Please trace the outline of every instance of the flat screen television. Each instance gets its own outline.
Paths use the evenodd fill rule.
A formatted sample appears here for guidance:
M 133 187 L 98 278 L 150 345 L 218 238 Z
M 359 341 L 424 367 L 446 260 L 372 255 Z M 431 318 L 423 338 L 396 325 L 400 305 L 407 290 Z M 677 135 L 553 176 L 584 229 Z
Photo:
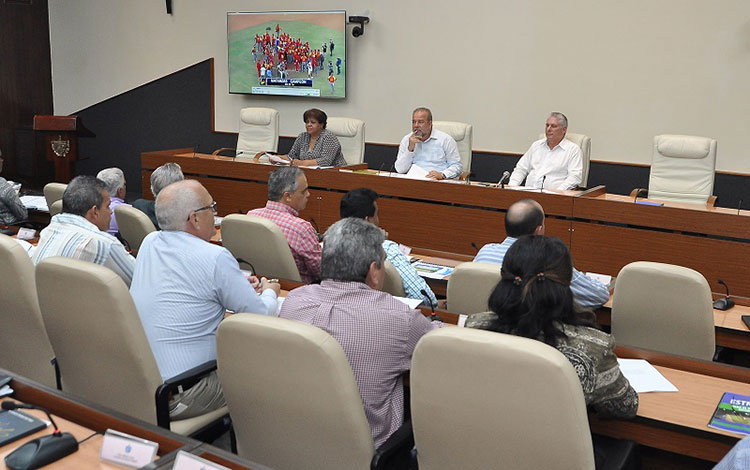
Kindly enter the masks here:
M 342 10 L 324 11 L 227 12 L 228 65 L 229 69 L 229 93 L 342 99 L 346 97 L 346 12 Z

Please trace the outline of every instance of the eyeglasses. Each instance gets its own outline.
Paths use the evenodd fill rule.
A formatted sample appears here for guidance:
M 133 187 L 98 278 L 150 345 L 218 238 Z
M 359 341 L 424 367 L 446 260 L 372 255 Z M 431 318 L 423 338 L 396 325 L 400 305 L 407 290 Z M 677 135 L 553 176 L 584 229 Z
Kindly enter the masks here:
M 217 213 L 217 205 L 216 201 L 213 201 L 210 205 L 199 208 L 191 212 L 191 214 L 197 212 L 209 209 L 214 213 L 212 214 L 216 215 Z M 189 222 L 190 218 L 188 215 L 188 220 Z

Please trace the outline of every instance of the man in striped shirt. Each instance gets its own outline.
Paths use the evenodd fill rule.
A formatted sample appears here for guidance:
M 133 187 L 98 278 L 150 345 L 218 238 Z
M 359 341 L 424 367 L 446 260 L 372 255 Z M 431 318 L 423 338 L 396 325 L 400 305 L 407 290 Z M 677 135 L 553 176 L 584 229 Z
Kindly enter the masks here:
M 505 217 L 505 223 L 506 239 L 501 243 L 491 243 L 482 247 L 473 261 L 494 263 L 502 265 L 505 254 L 510 247 L 519 237 L 527 235 L 544 235 L 545 228 L 544 221 L 545 216 L 543 209 L 539 203 L 531 199 L 525 199 L 516 202 L 509 207 Z M 607 286 L 598 281 L 588 277 L 574 268 L 572 281 L 570 286 L 575 300 L 581 309 L 596 309 L 608 301 L 610 294 Z
M 110 199 L 105 183 L 98 179 L 88 175 L 82 175 L 73 179 L 68 185 L 63 195 L 63 205 L 62 212 L 52 218 L 49 226 L 42 230 L 39 243 L 31 260 L 35 265 L 47 257 L 60 256 L 88 261 L 105 266 L 120 276 L 126 284 L 130 286 L 135 266 L 135 260 L 125 249 L 118 239 L 106 232 L 110 225 L 111 216 Z

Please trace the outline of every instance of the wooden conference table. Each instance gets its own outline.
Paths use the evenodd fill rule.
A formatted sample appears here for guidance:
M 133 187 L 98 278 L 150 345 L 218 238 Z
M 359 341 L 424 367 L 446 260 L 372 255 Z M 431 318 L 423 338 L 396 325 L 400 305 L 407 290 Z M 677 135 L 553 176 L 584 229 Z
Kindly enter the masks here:
M 702 272 L 715 292 L 723 291 L 717 279 L 725 280 L 735 295 L 750 297 L 750 218 L 750 212 L 667 202 L 661 207 L 633 203 L 631 197 L 608 194 L 603 186 L 586 191 L 524 191 L 495 188 L 475 183 L 422 181 L 385 176 L 391 173 L 309 169 L 305 170 L 312 195 L 301 217 L 314 220 L 321 232 L 338 219 L 340 199 L 349 190 L 360 187 L 370 187 L 382 195 L 378 201 L 381 223 L 392 239 L 408 246 L 473 256 L 476 246 L 504 239 L 504 212 L 512 203 L 525 198 L 534 198 L 544 207 L 546 214 L 546 233 L 560 238 L 568 245 L 578 270 L 616 275 L 623 266 L 633 261 L 646 260 L 686 266 Z M 227 157 L 197 154 L 190 148 L 142 153 L 142 183 L 144 197 L 150 197 L 149 178 L 154 169 L 167 162 L 178 162 L 186 176 L 200 180 L 217 201 L 220 215 L 241 212 L 266 205 L 268 174 L 277 167 Z

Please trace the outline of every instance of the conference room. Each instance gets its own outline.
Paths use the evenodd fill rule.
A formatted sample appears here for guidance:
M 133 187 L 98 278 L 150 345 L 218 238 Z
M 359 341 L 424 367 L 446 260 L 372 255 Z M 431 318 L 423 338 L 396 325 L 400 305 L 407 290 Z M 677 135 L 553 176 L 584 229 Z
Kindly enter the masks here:
M 5 160 L 4 177 L 38 192 L 55 178 L 52 162 L 47 161 L 43 131 L 33 129 L 34 115 L 75 116 L 94 136 L 78 138 L 73 174 L 96 175 L 102 168 L 121 167 L 128 182 L 126 201 L 151 197 L 148 180 L 152 171 L 166 162 L 179 162 L 186 177 L 200 180 L 218 203 L 219 216 L 246 212 L 266 204 L 268 175 L 273 168 L 234 156 L 231 151 L 211 156 L 219 147 L 237 149 L 243 108 L 263 108 L 277 111 L 276 148 L 257 149 L 287 154 L 304 125 L 302 112 L 313 107 L 327 112 L 332 132 L 338 118 L 362 121 L 361 157 L 346 158 L 350 171 L 304 169 L 312 193 L 301 218 L 314 220 L 322 233 L 338 219 L 339 200 L 350 189 L 366 186 L 378 191 L 381 223 L 391 239 L 411 248 L 415 257 L 452 267 L 473 259 L 477 247 L 504 240 L 503 214 L 514 201 L 531 196 L 545 208 L 547 233 L 565 241 L 577 270 L 617 277 L 623 267 L 634 261 L 650 261 L 690 268 L 703 276 L 714 301 L 725 296 L 724 282 L 738 305 L 728 311 L 712 310 L 715 344 L 736 364 L 673 357 L 640 344 L 618 343 L 618 357 L 648 358 L 658 366 L 739 383 L 736 390 L 724 382 L 707 392 L 696 392 L 705 408 L 693 429 L 665 419 L 655 440 L 645 439 L 659 419 L 645 415 L 628 424 L 590 419 L 593 432 L 639 441 L 645 466 L 678 460 L 683 468 L 709 468 L 735 444 L 739 434 L 716 434 L 706 425 L 723 392 L 747 393 L 747 329 L 740 317 L 750 293 L 745 200 L 749 181 L 740 141 L 745 91 L 747 14 L 741 2 L 607 5 L 585 2 L 572 5 L 548 1 L 526 4 L 473 2 L 458 8 L 449 2 L 376 5 L 359 1 L 345 5 L 347 16 L 368 16 L 362 35 L 351 35 L 358 22 L 345 25 L 345 40 L 334 47 L 342 57 L 342 74 L 334 86 L 345 98 L 254 95 L 231 91 L 227 13 L 241 11 L 310 10 L 305 2 L 216 2 L 209 4 L 172 0 L 170 14 L 162 2 L 42 2 L 22 11 L 7 3 L 3 22 L 28 14 L 38 19 L 37 35 L 19 30 L 15 71 L 4 78 L 24 105 L 2 101 L 6 121 L 0 141 Z M 584 189 L 562 194 L 547 191 L 531 194 L 491 187 L 545 131 L 544 124 L 551 111 L 561 111 L 569 118 L 569 133 L 588 137 L 590 162 Z M 468 179 L 457 183 L 390 178 L 401 138 L 411 132 L 411 113 L 418 105 L 431 108 L 435 120 L 470 125 Z M 660 201 L 651 192 L 651 167 L 658 157 L 656 136 L 682 135 L 708 138 L 713 152 L 710 185 L 714 204 Z M 448 309 L 437 313 L 449 323 L 458 323 L 463 310 L 450 300 L 450 280 L 427 280 L 438 297 L 448 296 Z M 617 288 L 612 301 L 596 312 L 600 323 L 616 330 Z M 34 62 L 43 73 L 25 77 L 23 65 Z M 337 10 L 343 6 L 324 1 L 315 10 Z M 649 190 L 649 195 L 630 196 L 634 189 Z M 636 204 L 641 199 L 664 205 Z

